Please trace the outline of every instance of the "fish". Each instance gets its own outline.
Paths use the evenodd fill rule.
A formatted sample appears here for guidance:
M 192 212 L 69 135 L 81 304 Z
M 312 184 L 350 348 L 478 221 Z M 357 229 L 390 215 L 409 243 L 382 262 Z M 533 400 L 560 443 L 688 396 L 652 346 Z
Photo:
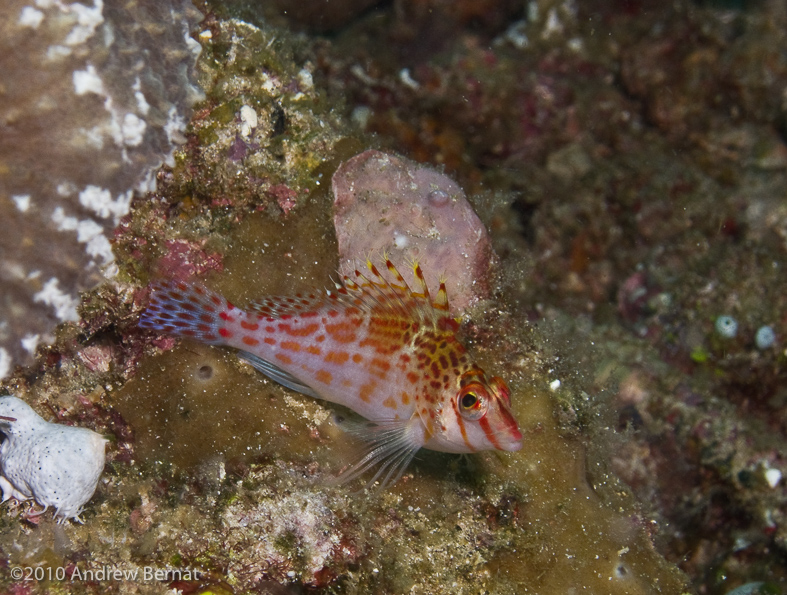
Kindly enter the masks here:
M 271 379 L 292 390 L 347 407 L 368 421 L 352 430 L 366 440 L 369 448 L 351 468 L 340 475 L 342 483 L 379 466 L 367 486 L 379 481 L 382 487 L 396 482 L 421 448 L 451 453 L 471 453 L 488 450 L 516 451 L 522 448 L 522 434 L 512 412 L 509 387 L 501 377 L 488 375 L 470 356 L 458 337 L 459 322 L 450 315 L 445 280 L 441 279 L 436 297 L 432 299 L 419 263 L 413 263 L 412 290 L 390 259 L 384 258 L 387 277 L 369 260 L 345 277 L 331 289 L 287 296 L 271 296 L 250 302 L 245 309 L 238 308 L 222 296 L 199 283 L 182 279 L 160 279 L 152 281 L 150 301 L 139 322 L 141 328 L 237 349 L 240 358 Z

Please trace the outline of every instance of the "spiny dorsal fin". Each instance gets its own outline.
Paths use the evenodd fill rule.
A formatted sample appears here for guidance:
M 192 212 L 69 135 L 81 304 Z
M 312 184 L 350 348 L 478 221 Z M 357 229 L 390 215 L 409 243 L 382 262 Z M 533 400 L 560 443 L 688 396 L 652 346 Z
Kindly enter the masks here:
M 445 312 L 449 312 L 449 304 L 447 295 L 446 282 L 445 277 L 441 275 L 439 282 L 439 288 L 437 296 L 435 300 L 432 305 L 436 309 Z
M 366 308 L 380 312 L 387 312 L 394 315 L 414 318 L 419 321 L 438 327 L 446 326 L 444 321 L 448 308 L 448 302 L 444 279 L 441 278 L 439 290 L 436 299 L 432 300 L 421 268 L 418 263 L 412 262 L 415 291 L 410 287 L 391 260 L 386 257 L 384 261 L 388 276 L 383 276 L 377 266 L 367 259 L 365 273 L 356 268 L 351 276 L 344 276 L 344 284 L 348 293 L 360 300 Z

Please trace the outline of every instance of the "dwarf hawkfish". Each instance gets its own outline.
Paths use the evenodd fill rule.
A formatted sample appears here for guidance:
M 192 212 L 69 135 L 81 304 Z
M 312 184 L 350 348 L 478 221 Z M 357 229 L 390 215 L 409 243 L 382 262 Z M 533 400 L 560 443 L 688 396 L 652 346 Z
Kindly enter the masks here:
M 519 451 L 522 437 L 510 408 L 509 388 L 500 377 L 489 377 L 471 358 L 457 338 L 458 323 L 449 313 L 445 283 L 441 281 L 436 299 L 432 300 L 419 264 L 412 265 L 415 289 L 411 289 L 388 258 L 384 262 L 392 280 L 387 280 L 373 263 L 367 260 L 367 274 L 355 269 L 354 280 L 345 275 L 334 290 L 283 297 L 267 297 L 249 304 L 246 312 L 202 285 L 182 280 L 163 279 L 151 283 L 152 298 L 139 323 L 142 327 L 238 349 L 239 357 L 273 380 L 298 392 L 348 407 L 371 422 L 358 432 L 369 442 L 369 450 L 340 480 L 352 479 L 381 462 L 369 485 L 380 478 L 383 486 L 397 481 L 420 447 L 454 454 L 490 450 Z

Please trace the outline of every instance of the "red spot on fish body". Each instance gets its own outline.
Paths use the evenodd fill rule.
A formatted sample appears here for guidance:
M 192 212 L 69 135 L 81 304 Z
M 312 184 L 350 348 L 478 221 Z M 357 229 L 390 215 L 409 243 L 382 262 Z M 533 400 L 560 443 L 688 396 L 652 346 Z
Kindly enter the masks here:
M 334 341 L 338 343 L 353 343 L 356 339 L 356 328 L 360 324 L 354 324 L 349 321 L 338 322 L 338 323 L 325 325 L 325 330 Z
M 288 324 L 279 324 L 279 331 L 283 332 L 291 336 L 296 337 L 306 337 L 312 334 L 319 329 L 319 325 L 316 323 L 312 323 L 299 328 L 295 328 Z
M 316 379 L 321 382 L 329 385 L 332 381 L 332 374 L 325 370 L 318 370 L 316 373 Z
M 367 403 L 371 402 L 370 398 L 377 385 L 375 381 L 362 385 L 359 392 L 359 398 L 363 401 Z
M 332 351 L 327 353 L 324 359 L 326 363 L 330 363 L 337 364 L 341 365 L 348 361 L 350 355 L 346 352 L 342 352 Z

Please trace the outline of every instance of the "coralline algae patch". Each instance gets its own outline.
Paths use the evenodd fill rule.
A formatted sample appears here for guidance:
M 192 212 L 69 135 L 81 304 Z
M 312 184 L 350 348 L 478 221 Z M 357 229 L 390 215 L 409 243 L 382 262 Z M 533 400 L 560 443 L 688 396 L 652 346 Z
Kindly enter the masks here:
M 80 3 L 10 0 L 0 8 L 0 70 L 3 74 L 0 102 L 0 270 L 2 305 L 0 309 L 0 377 L 7 376 L 13 363 L 29 362 L 38 344 L 51 342 L 51 329 L 59 322 L 77 320 L 77 291 L 87 289 L 102 279 L 102 268 L 112 272 L 113 256 L 107 232 L 127 213 L 134 190 L 149 191 L 155 187 L 154 171 L 164 160 L 171 160 L 173 149 L 186 138 L 182 135 L 193 103 L 201 94 L 192 84 L 192 70 L 200 46 L 188 36 L 199 14 L 188 1 L 142 2 L 123 3 L 115 0 Z

